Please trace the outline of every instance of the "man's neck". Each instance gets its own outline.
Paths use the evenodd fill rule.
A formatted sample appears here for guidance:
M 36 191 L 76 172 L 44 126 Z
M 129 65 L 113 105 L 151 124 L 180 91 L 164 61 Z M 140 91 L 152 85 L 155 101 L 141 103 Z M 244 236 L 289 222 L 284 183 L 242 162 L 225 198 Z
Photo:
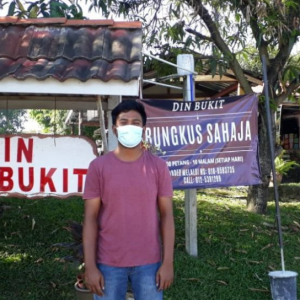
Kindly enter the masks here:
M 131 148 L 127 148 L 119 144 L 117 148 L 113 151 L 114 153 L 120 160 L 125 161 L 135 161 L 141 156 L 143 152 L 143 151 L 139 144 L 137 147 Z

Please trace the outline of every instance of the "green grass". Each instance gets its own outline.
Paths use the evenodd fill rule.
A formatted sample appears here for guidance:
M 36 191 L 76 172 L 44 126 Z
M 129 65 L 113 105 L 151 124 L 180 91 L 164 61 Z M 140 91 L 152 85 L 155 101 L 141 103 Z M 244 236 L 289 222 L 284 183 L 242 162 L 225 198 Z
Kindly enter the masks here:
M 199 258 L 189 257 L 185 252 L 184 227 L 184 204 L 182 192 L 175 192 L 174 205 L 176 229 L 175 262 L 175 282 L 171 289 L 165 292 L 165 300 L 264 300 L 271 299 L 268 275 L 269 270 L 281 270 L 277 233 L 274 223 L 275 207 L 269 203 L 269 212 L 267 216 L 256 215 L 246 211 L 242 192 L 238 189 L 198 190 L 198 244 Z M 80 198 L 73 197 L 63 200 L 50 198 L 38 200 L 31 200 L 11 198 L 0 198 L 0 207 L 6 207 L 0 215 L 0 300 L 75 300 L 73 285 L 77 271 L 73 264 L 60 262 L 59 258 L 69 253 L 65 250 L 52 248 L 52 244 L 70 240 L 70 234 L 63 228 L 68 220 L 82 221 L 83 204 Z M 282 203 L 281 208 L 283 231 L 285 246 L 285 256 L 286 268 L 300 273 L 300 203 Z M 300 288 L 298 283 L 298 294 Z
M 51 245 L 58 242 L 66 241 L 70 241 L 70 236 L 67 231 L 62 228 L 66 225 L 66 221 L 71 219 L 81 221 L 83 212 L 83 202 L 78 198 L 72 198 L 65 200 L 51 199 L 35 200 L 17 199 L 11 198 L 9 199 L 1 198 L 0 203 L 11 207 L 4 210 L 0 218 L 0 300 L 52 300 L 75 299 L 75 295 L 72 287 L 77 271 L 71 263 L 62 263 L 58 259 L 69 253 L 53 248 Z

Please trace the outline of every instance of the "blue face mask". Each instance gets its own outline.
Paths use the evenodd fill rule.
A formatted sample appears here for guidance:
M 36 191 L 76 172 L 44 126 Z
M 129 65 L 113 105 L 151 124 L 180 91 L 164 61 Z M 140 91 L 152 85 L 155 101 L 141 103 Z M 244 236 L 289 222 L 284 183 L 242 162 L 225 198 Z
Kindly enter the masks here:
M 118 140 L 124 147 L 129 148 L 133 148 L 135 147 L 141 142 L 142 138 L 143 128 L 138 126 L 130 125 L 124 125 L 126 126 L 121 126 L 116 128 L 117 130 L 118 136 L 117 134 Z

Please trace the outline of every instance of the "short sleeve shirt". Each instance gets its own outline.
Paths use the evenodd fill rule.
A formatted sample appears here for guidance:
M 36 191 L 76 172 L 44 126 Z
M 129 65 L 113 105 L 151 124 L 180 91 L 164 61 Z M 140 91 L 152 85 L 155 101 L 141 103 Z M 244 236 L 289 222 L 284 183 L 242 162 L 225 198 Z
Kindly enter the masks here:
M 160 158 L 152 154 L 148 151 L 144 151 L 138 160 L 131 162 L 126 162 L 117 158 L 112 151 L 107 154 L 99 157 L 92 161 L 88 170 L 83 198 L 87 200 L 100 197 L 101 201 L 101 205 L 98 220 L 98 231 L 97 262 L 112 266 L 125 267 L 144 265 L 158 262 L 161 258 L 160 231 L 157 199 L 161 196 L 172 197 L 173 194 L 170 174 L 166 163 Z

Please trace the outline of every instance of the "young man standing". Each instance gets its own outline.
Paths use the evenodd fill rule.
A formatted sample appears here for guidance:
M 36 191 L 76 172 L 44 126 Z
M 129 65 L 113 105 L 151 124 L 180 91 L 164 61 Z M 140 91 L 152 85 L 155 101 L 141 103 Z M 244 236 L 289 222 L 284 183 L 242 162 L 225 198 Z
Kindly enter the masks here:
M 165 162 L 142 148 L 141 143 L 146 124 L 146 115 L 143 105 L 135 101 L 128 100 L 120 103 L 112 112 L 113 131 L 118 139 L 118 145 L 115 150 L 97 158 L 91 162 L 86 179 L 84 195 L 85 203 L 85 212 L 83 238 L 85 265 L 85 280 L 88 287 L 94 294 L 94 300 L 125 300 L 128 281 L 130 281 L 135 300 L 163 300 L 163 290 L 169 288 L 173 281 L 174 224 L 172 206 L 172 197 L 173 193 L 170 175 Z

